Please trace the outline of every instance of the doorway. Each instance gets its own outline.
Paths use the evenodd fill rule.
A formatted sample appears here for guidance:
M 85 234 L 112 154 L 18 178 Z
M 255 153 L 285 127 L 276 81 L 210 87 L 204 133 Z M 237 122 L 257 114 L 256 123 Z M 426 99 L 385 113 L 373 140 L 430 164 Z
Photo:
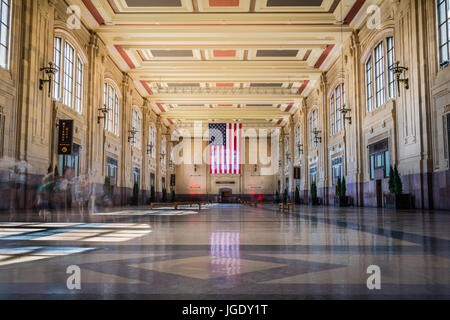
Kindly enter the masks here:
M 221 188 L 219 191 L 219 202 L 222 203 L 229 203 L 233 202 L 233 198 L 232 189 L 228 188 Z
M 377 208 L 382 208 L 382 180 L 376 180 L 376 192 Z
M 447 146 L 448 144 L 447 149 L 449 162 L 450 164 L 450 114 L 447 114 Z M 449 168 L 450 170 L 450 166 L 449 164 Z

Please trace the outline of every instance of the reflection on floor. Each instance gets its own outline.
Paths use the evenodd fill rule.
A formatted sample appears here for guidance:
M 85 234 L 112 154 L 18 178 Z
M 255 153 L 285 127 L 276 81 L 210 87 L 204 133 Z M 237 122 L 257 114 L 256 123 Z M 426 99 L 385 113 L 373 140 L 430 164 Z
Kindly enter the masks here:
M 69 222 L 38 222 L 38 217 L 14 213 L 14 221 L 0 223 L 0 298 L 46 298 L 50 296 L 62 298 L 192 298 L 196 299 L 211 298 L 284 298 L 450 298 L 450 215 L 442 212 L 402 211 L 387 211 L 365 208 L 342 209 L 323 207 L 297 207 L 295 214 L 278 213 L 271 205 L 256 208 L 237 205 L 213 205 L 203 210 L 139 209 L 124 209 L 96 214 L 81 221 L 78 215 L 72 216 Z M 81 268 L 82 290 L 69 290 L 66 285 L 67 267 L 75 264 Z M 366 284 L 368 276 L 367 267 L 375 264 L 381 269 L 381 290 L 369 290 Z M 0 220 L 10 220 L 8 215 L 0 214 Z

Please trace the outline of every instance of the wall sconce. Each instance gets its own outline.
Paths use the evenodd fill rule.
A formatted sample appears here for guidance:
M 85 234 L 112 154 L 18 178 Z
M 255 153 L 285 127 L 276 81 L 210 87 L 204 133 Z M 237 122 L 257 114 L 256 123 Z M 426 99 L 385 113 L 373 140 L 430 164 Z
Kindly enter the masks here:
M 146 152 L 147 150 L 147 155 L 153 154 L 152 153 L 153 147 L 154 149 L 153 143 L 151 143 L 147 145 L 147 149 Z
M 408 70 L 408 67 L 405 67 L 399 66 L 400 62 L 398 60 L 390 69 L 394 74 L 396 78 L 397 82 L 398 92 L 399 97 L 400 95 L 400 84 L 402 83 L 405 89 L 408 90 L 409 88 L 409 79 L 407 78 L 400 78 L 403 73 Z
M 197 166 L 198 165 L 194 164 L 194 172 L 197 172 Z
M 291 158 L 290 154 L 288 151 L 286 154 L 286 158 L 287 162 L 290 162 Z
M 110 109 L 106 106 L 106 103 L 103 108 L 99 108 L 98 111 L 101 115 L 98 115 L 97 118 L 97 123 L 100 124 L 100 120 L 102 119 L 106 119 L 106 114 L 108 113 Z
M 43 67 L 39 70 L 44 72 L 44 78 L 46 74 L 48 77 L 48 79 L 40 79 L 40 83 L 39 88 L 42 92 L 45 83 L 48 83 L 48 95 L 50 98 L 51 94 L 51 90 L 52 86 L 53 76 L 57 71 L 58 73 L 58 69 L 55 67 L 53 62 L 49 62 L 49 63 L 48 67 Z
M 160 154 L 160 160 L 163 161 L 161 160 L 165 159 L 165 155 L 167 155 L 163 152 L 161 153 Z
M 282 162 L 283 161 L 279 160 L 279 168 L 283 167 L 282 166 Z
M 139 132 L 133 127 L 132 129 L 128 130 L 129 135 L 128 136 L 128 142 L 134 144 L 135 144 L 135 135 Z
M 256 163 L 254 166 L 254 172 L 257 172 L 258 171 L 258 167 Z
M 319 130 L 315 129 L 313 130 L 314 138 L 314 142 L 317 146 L 317 144 L 322 142 L 322 138 L 318 135 L 322 132 Z
M 346 108 L 345 105 L 339 110 L 343 115 L 344 127 L 345 125 L 345 121 L 348 120 L 350 126 L 352 124 L 352 120 L 351 116 L 346 117 L 348 116 L 345 115 L 351 111 L 351 109 Z
M 173 169 L 173 161 L 171 160 L 169 160 L 169 169 Z
M 304 151 L 303 146 L 303 144 L 299 143 L 297 145 L 297 149 L 299 154 L 302 155 Z

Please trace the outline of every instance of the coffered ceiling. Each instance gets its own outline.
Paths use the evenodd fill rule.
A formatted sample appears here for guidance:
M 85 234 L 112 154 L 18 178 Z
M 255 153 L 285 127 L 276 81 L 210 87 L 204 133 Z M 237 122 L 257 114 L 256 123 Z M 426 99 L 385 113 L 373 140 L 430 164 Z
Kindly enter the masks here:
M 307 96 L 321 75 L 339 54 L 342 40 L 350 36 L 354 22 L 361 13 L 365 0 L 72 0 L 68 3 L 83 5 L 82 14 L 85 22 L 101 36 L 118 65 L 132 77 L 143 96 L 148 97 L 154 110 L 170 124 L 179 124 L 195 120 L 259 122 L 275 125 L 283 124 L 299 106 L 303 97 Z

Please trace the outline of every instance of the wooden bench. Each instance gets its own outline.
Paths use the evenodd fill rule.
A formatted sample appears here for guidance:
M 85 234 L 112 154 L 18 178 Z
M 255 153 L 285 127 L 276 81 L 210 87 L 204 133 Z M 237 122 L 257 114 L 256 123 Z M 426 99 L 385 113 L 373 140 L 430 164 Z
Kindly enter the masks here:
M 280 209 L 278 210 L 285 211 L 292 211 L 290 210 L 294 211 L 295 207 L 294 203 L 279 203 L 278 208 Z
M 177 210 L 179 205 L 190 205 L 188 206 L 198 205 L 200 211 L 201 209 L 202 202 L 198 201 L 189 201 L 187 202 L 152 202 L 151 201 L 150 206 L 151 211 L 155 205 L 172 205 L 174 208 L 174 210 Z

